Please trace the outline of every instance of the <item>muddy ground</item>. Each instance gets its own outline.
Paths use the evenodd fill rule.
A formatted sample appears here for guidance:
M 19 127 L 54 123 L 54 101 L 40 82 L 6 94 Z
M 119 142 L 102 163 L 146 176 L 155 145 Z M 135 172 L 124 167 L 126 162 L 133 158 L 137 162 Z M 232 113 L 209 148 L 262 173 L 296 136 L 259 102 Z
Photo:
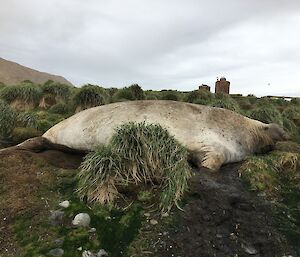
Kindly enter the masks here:
M 183 211 L 176 210 L 171 214 L 173 222 L 164 226 L 164 221 L 157 216 L 159 224 L 153 226 L 146 222 L 142 223 L 139 234 L 133 242 L 133 248 L 143 241 L 142 251 L 131 251 L 131 256 L 182 257 L 196 256 L 211 257 L 240 257 L 245 256 L 268 257 L 297 256 L 293 249 L 288 244 L 284 236 L 277 231 L 275 222 L 272 215 L 271 204 L 265 198 L 247 190 L 237 172 L 239 164 L 232 164 L 223 167 L 219 173 L 212 173 L 207 170 L 196 171 L 190 185 L 190 189 L 184 200 Z M 60 201 L 59 196 L 42 203 L 31 196 L 45 190 L 56 182 L 56 168 L 73 169 L 77 168 L 81 161 L 82 156 L 76 156 L 55 151 L 46 151 L 42 153 L 31 153 L 24 151 L 0 154 L 0 184 L 7 187 L 0 190 L 1 195 L 7 198 L 0 200 L 0 256 L 22 256 L 25 252 L 16 237 L 13 227 L 17 216 L 26 215 L 30 212 L 35 212 L 30 217 L 42 216 L 46 220 L 53 200 Z M 41 234 L 41 238 L 45 241 L 52 234 Z
M 154 249 L 154 256 L 161 257 L 173 256 L 182 257 L 202 256 L 213 257 L 240 256 L 281 257 L 287 255 L 296 256 L 296 253 L 289 247 L 285 238 L 276 230 L 276 226 L 272 216 L 270 203 L 262 197 L 248 191 L 245 187 L 237 173 L 238 168 L 240 164 L 230 164 L 222 168 L 220 172 L 216 173 L 212 173 L 206 170 L 196 171 L 191 183 L 190 191 L 187 196 L 184 211 L 179 216 L 177 225 L 161 232 L 159 237 L 152 245 Z

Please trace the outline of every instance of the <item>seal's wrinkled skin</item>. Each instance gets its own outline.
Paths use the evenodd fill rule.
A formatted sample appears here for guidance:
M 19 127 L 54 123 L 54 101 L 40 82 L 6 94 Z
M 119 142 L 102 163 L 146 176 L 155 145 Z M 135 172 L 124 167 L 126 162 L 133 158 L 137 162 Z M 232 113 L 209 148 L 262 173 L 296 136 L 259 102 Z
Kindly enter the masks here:
M 285 133 L 277 124 L 266 124 L 243 116 L 231 111 L 224 109 L 187 103 L 170 101 L 132 101 L 126 102 L 116 103 L 92 108 L 78 113 L 50 128 L 42 137 L 52 144 L 70 149 L 82 151 L 89 151 L 93 150 L 100 145 L 107 145 L 117 127 L 126 122 L 135 122 L 158 123 L 165 128 L 182 144 L 189 150 L 191 159 L 198 167 L 202 166 L 214 170 L 218 170 L 222 164 L 241 161 L 251 154 L 262 151 L 275 143 L 276 141 L 285 139 Z M 24 147 L 25 142 L 19 145 Z

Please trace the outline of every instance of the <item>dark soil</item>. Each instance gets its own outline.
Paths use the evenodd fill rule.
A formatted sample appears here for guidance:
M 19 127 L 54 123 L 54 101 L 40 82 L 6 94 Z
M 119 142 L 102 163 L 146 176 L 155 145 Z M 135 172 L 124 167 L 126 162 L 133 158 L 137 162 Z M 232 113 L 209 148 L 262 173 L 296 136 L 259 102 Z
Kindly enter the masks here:
M 285 255 L 291 255 L 295 257 L 296 255 L 288 245 L 285 239 L 276 229 L 272 216 L 270 203 L 253 193 L 247 190 L 239 177 L 237 171 L 240 164 L 233 164 L 223 167 L 221 171 L 217 173 L 212 173 L 206 170 L 197 171 L 191 182 L 191 187 L 187 197 L 183 212 L 179 214 L 178 221 L 175 227 L 162 231 L 156 241 L 152 243 L 152 251 L 156 257 L 169 257 L 173 256 L 190 257 L 200 256 L 207 257 L 223 257 L 230 256 L 235 257 L 240 256 L 281 257 Z

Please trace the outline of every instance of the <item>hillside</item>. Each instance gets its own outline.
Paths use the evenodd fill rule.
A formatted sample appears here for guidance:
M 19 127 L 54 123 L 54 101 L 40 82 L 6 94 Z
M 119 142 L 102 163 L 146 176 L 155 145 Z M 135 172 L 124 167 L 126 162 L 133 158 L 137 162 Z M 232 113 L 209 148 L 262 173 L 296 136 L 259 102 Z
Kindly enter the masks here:
M 65 83 L 63 84 L 73 85 L 67 80 L 61 76 L 54 75 L 47 73 L 38 71 L 21 65 L 17 63 L 6 60 L 2 58 L 0 58 L 0 82 L 1 82 L 8 85 L 17 84 L 25 80 L 29 80 L 40 85 L 48 80 L 52 80 L 56 82 Z

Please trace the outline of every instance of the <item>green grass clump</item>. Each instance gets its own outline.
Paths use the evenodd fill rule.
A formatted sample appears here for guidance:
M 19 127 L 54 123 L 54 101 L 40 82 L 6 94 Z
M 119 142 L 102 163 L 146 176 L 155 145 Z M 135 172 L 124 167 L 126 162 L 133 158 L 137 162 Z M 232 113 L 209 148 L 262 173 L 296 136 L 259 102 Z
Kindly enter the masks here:
M 160 93 L 160 98 L 161 100 L 165 100 L 180 101 L 180 93 L 176 92 L 178 91 L 168 90 L 162 90 Z
M 102 146 L 95 151 L 87 155 L 81 166 L 78 176 L 79 180 L 78 192 L 81 197 L 87 196 L 88 200 L 92 202 L 95 201 L 103 203 L 112 203 L 119 194 L 118 188 L 127 188 L 139 186 L 141 191 L 144 186 L 156 184 L 162 191 L 160 198 L 160 207 L 162 211 L 168 211 L 174 204 L 178 206 L 178 203 L 187 187 L 187 181 L 191 174 L 187 161 L 187 150 L 182 146 L 164 129 L 160 125 L 140 123 L 129 123 L 121 126 L 117 129 L 111 141 L 110 145 L 106 147 Z
M 206 103 L 211 101 L 213 98 L 213 94 L 206 90 L 195 90 L 190 92 L 186 95 L 185 100 L 187 102 L 194 103 L 198 103 L 198 105 L 200 101 L 204 102 L 205 101 Z
M 248 185 L 250 190 L 257 191 L 264 191 L 269 195 L 273 195 L 277 193 L 276 190 L 276 186 L 278 183 L 277 172 L 278 174 L 277 164 L 274 159 L 274 156 L 254 156 L 247 159 L 240 168 L 239 172 Z
M 20 127 L 26 127 L 37 128 L 38 118 L 36 114 L 31 112 L 19 112 L 17 116 L 17 126 Z
M 67 104 L 62 103 L 58 103 L 50 107 L 48 111 L 51 113 L 59 114 L 64 115 L 69 113 L 70 111 L 70 110 Z
M 50 95 L 57 99 L 57 100 L 66 101 L 69 97 L 71 93 L 71 87 L 68 85 L 57 82 L 46 82 L 42 87 L 42 91 L 43 95 Z
M 140 100 L 144 100 L 145 98 L 145 94 L 141 87 L 137 84 L 134 84 L 128 87 L 125 87 L 116 91 L 112 98 L 113 103 L 114 102 L 127 101 Z
M 24 141 L 30 138 L 41 136 L 41 132 L 34 128 L 30 127 L 18 127 L 14 128 L 11 134 L 12 138 L 15 143 L 19 143 Z
M 6 87 L 2 90 L 1 91 L 1 98 L 10 103 L 16 100 L 22 101 L 26 104 L 31 104 L 35 106 L 38 103 L 41 96 L 41 90 L 39 86 L 29 83 L 28 84 L 24 84 Z
M 216 99 L 212 101 L 210 105 L 214 107 L 222 108 L 230 110 L 237 112 L 240 112 L 240 109 L 238 104 L 234 99 L 227 95 L 220 94 L 216 94 Z
M 106 104 L 108 101 L 108 97 L 109 99 L 107 92 L 102 88 L 98 86 L 88 84 L 79 89 L 75 94 L 73 99 L 75 106 L 81 110 L 82 110 L 93 107 Z
M 3 83 L 1 81 L 0 84 L 0 92 L 2 88 L 3 90 L 3 88 L 7 86 Z
M 265 123 L 277 123 L 277 124 L 282 126 L 283 124 L 282 116 L 280 112 L 275 108 L 272 106 L 269 106 L 265 107 L 260 107 L 253 110 L 249 112 L 249 116 L 250 118 L 258 120 Z
M 15 126 L 16 122 L 16 118 L 17 114 L 16 113 L 9 105 L 4 102 L 0 100 L 0 138 L 1 138 L 5 139 L 10 137 L 11 133 Z

